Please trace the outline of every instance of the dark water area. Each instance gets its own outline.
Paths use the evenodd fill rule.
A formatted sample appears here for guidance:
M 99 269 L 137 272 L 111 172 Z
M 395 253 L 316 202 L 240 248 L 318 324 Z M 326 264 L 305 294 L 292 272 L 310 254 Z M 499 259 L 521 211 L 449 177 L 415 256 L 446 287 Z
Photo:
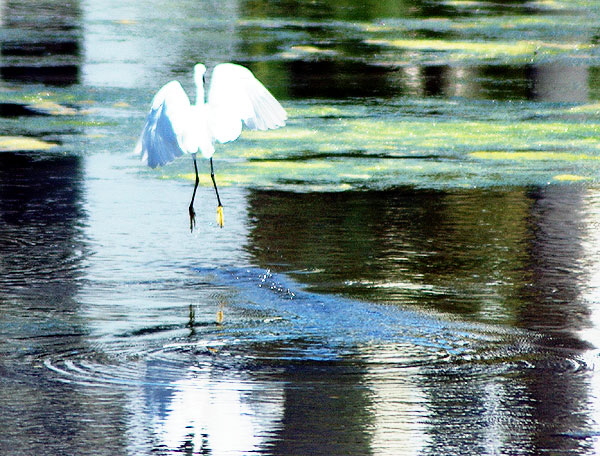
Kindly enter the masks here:
M 501 2 L 424 1 L 420 2 L 184 1 L 171 5 L 144 0 L 136 2 L 0 2 L 0 443 L 0 455 L 160 454 L 269 455 L 594 455 L 600 451 L 600 287 L 599 95 L 598 7 L 585 1 Z M 190 234 L 187 207 L 193 186 L 189 156 L 157 170 L 146 169 L 132 151 L 154 92 L 175 77 L 190 91 L 190 68 L 198 60 L 210 65 L 227 60 L 248 65 L 282 102 L 290 117 L 287 127 L 272 132 L 244 134 L 237 142 L 219 147 L 214 161 L 225 211 L 225 228 L 215 224 L 215 199 L 205 162 L 200 163 L 202 179 L 196 199 L 197 229 Z
M 224 189 L 225 201 L 246 201 L 229 228 L 191 237 L 186 231 L 160 233 L 175 220 L 185 221 L 166 194 L 153 205 L 161 217 L 146 209 L 154 184 L 144 177 L 122 176 L 123 160 L 58 158 L 34 165 L 39 174 L 30 173 L 31 159 L 3 153 L 3 195 L 2 353 L 4 453 L 54 454 L 58 451 L 106 453 L 176 453 L 188 448 L 201 455 L 206 447 L 219 454 L 246 454 L 249 450 L 265 454 L 460 454 L 464 452 L 536 454 L 541 448 L 563 453 L 594 454 L 597 350 L 592 302 L 598 289 L 586 234 L 585 220 L 598 204 L 594 196 L 575 189 L 504 189 L 484 191 L 416 192 L 408 190 L 314 194 Z M 115 210 L 115 200 L 101 200 L 114 185 L 127 188 L 132 205 Z M 185 199 L 189 187 L 166 181 L 166 191 Z M 513 208 L 502 223 L 492 211 L 496 204 Z M 565 215 L 565 201 L 583 203 Z M 204 237 L 216 238 L 213 249 L 200 242 Z M 216 324 L 216 311 L 224 311 L 224 324 Z M 51 191 L 38 182 L 60 182 Z M 131 221 L 119 210 L 136 211 Z M 205 188 L 202 201 L 210 200 L 210 188 Z M 130 236 L 136 226 L 147 234 Z M 201 220 L 210 226 L 211 213 Z

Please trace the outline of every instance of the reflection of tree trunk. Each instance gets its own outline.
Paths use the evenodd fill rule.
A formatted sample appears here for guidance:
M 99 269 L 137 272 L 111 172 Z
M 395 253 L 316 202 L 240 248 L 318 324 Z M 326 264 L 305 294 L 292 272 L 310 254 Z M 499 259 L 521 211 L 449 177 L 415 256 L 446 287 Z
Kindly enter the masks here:
M 64 310 L 71 311 L 72 299 L 78 287 L 76 280 L 81 272 L 77 266 L 82 257 L 83 251 L 79 220 L 85 215 L 82 206 L 82 180 L 81 159 L 77 157 L 64 157 L 44 159 L 35 159 L 23 154 L 1 153 L 0 158 L 0 254 L 0 297 L 4 294 L 28 295 L 35 299 L 44 298 L 35 304 L 37 308 L 50 311 Z M 62 309 L 63 303 L 68 308 Z
M 41 83 L 55 85 L 70 85 L 79 83 L 83 40 L 80 27 L 81 13 L 79 2 L 56 2 L 52 0 L 38 0 L 33 3 L 26 0 L 12 0 L 0 3 L 0 19 L 3 28 L 12 29 L 8 38 L 0 42 L 0 75 L 1 79 L 30 83 Z
M 580 296 L 582 281 L 585 274 L 583 260 L 586 254 L 582 246 L 586 213 L 584 191 L 581 187 L 552 186 L 537 190 L 529 195 L 534 201 L 531 207 L 530 224 L 531 234 L 528 248 L 530 284 L 522 291 L 521 300 L 524 306 L 518 316 L 518 324 L 545 336 L 542 343 L 549 348 L 538 369 L 524 370 L 523 384 L 527 386 L 527 394 L 531 399 L 531 413 L 533 421 L 540 423 L 533 437 L 536 447 L 559 451 L 575 451 L 581 443 L 564 436 L 575 430 L 585 429 L 589 418 L 588 414 L 589 392 L 587 378 L 573 371 L 575 361 L 589 346 L 578 337 L 577 333 L 589 318 L 590 310 Z
M 402 86 L 402 91 L 415 96 L 436 96 L 493 99 L 533 99 L 538 101 L 559 102 L 588 102 L 590 92 L 589 81 L 589 67 L 580 65 L 569 65 L 557 62 L 534 65 L 528 67 L 509 65 L 435 65 L 407 66 L 396 72 L 387 74 L 387 82 L 391 87 Z M 510 83 L 509 89 L 505 86 Z
M 554 343 L 559 345 L 580 346 L 575 334 L 588 311 L 579 298 L 579 279 L 583 273 L 581 261 L 585 254 L 582 248 L 582 221 L 584 214 L 582 189 L 579 187 L 555 186 L 539 189 L 529 195 L 535 201 L 531 207 L 530 224 L 531 236 L 528 247 L 529 263 L 528 268 L 531 282 L 524 291 L 524 300 L 527 304 L 520 312 L 519 321 L 522 326 L 551 335 Z
M 282 380 L 290 387 L 285 389 L 285 403 L 281 426 L 272 442 L 273 454 L 282 455 L 372 455 L 370 431 L 374 418 L 371 412 L 371 402 L 368 389 L 363 387 L 363 375 L 359 366 L 355 371 L 329 363 L 322 365 L 303 365 L 291 366 L 282 376 Z
M 532 417 L 536 422 L 546 424 L 539 426 L 533 438 L 536 447 L 565 452 L 575 451 L 580 447 L 580 443 L 563 435 L 578 429 L 585 429 L 589 419 L 589 385 L 584 377 L 563 366 L 571 357 L 583 353 L 589 346 L 576 334 L 588 324 L 591 310 L 581 296 L 581 288 L 585 275 L 584 261 L 586 253 L 583 247 L 586 212 L 584 190 L 579 187 L 554 186 L 538 189 L 530 195 L 534 202 L 531 208 L 531 236 L 529 244 L 530 272 L 531 283 L 523 292 L 522 298 L 524 305 L 519 317 L 519 324 L 547 336 L 546 342 L 552 349 L 548 356 L 551 369 L 531 370 L 523 381 L 532 400 Z M 589 97 L 588 70 L 587 66 L 578 66 L 556 62 L 532 65 L 529 69 L 531 96 L 535 100 L 549 102 L 587 102 Z M 551 365 L 554 357 L 556 365 Z

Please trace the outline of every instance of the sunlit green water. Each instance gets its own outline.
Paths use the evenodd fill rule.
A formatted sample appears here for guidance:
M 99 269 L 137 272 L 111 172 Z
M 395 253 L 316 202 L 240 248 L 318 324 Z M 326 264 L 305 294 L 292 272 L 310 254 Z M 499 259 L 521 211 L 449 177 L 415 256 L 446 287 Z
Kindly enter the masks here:
M 91 139 L 108 138 L 100 144 L 110 151 L 128 149 L 154 90 L 171 76 L 179 76 L 187 87 L 191 87 L 190 63 L 199 59 L 214 63 L 211 51 L 200 50 L 196 58 L 178 56 L 168 63 L 165 57 L 151 65 L 153 55 L 134 53 L 134 49 L 151 45 L 146 41 L 160 29 L 174 45 L 184 29 L 189 39 L 209 39 L 231 59 L 249 63 L 261 79 L 269 81 L 271 90 L 283 100 L 291 118 L 288 128 L 273 133 L 245 133 L 245 140 L 220 148 L 220 179 L 222 184 L 298 190 L 343 190 L 351 188 L 388 188 L 405 185 L 427 188 L 523 185 L 582 180 L 596 182 L 598 158 L 598 48 L 593 37 L 597 11 L 585 3 L 527 4 L 534 15 L 523 15 L 523 8 L 513 5 L 504 14 L 476 5 L 458 3 L 445 5 L 425 20 L 417 10 L 390 7 L 372 17 L 358 19 L 358 7 L 333 8 L 329 13 L 308 22 L 282 14 L 275 18 L 267 5 L 249 7 L 253 14 L 245 16 L 243 7 L 235 9 L 235 19 L 221 14 L 215 18 L 177 17 L 177 28 L 165 27 L 166 19 L 145 11 L 150 20 L 135 17 L 139 10 L 118 9 L 107 16 L 90 9 L 90 21 L 85 23 L 87 51 L 82 90 L 30 87 L 2 92 L 5 103 L 30 103 L 32 107 L 64 115 L 28 123 L 23 133 L 46 134 L 46 140 L 57 139 L 57 131 L 66 133 L 62 150 L 80 151 L 90 142 L 72 134 L 75 128 Z M 160 172 L 163 177 L 191 179 L 189 163 L 178 163 Z M 96 42 L 108 29 L 119 53 L 107 55 Z M 130 91 L 88 90 L 87 80 L 92 86 L 125 85 Z M 12 60 L 17 69 L 29 63 L 19 52 Z M 67 104 L 77 110 L 52 110 L 48 103 Z M 107 66 L 121 68 L 122 77 L 117 77 Z M 235 29 L 233 44 L 223 33 Z M 254 43 L 257 48 L 248 54 L 245 43 Z M 118 39 L 119 33 L 132 34 L 129 40 Z M 19 128 L 23 119 L 14 120 Z
M 597 454 L 599 444 L 598 317 L 600 195 L 598 191 L 600 94 L 598 34 L 599 6 L 587 1 L 436 2 L 152 1 L 100 2 L 5 2 L 2 6 L 0 44 L 0 358 L 2 454 L 322 454 L 326 455 Z M 216 228 L 214 197 L 205 161 L 197 200 L 198 230 L 190 234 L 187 217 L 193 170 L 189 157 L 152 171 L 131 155 L 152 97 L 160 86 L 175 77 L 192 93 L 191 66 L 199 60 L 209 65 L 228 60 L 247 65 L 281 101 L 290 117 L 287 127 L 271 132 L 247 132 L 235 143 L 219 146 L 214 162 L 225 208 L 225 229 Z

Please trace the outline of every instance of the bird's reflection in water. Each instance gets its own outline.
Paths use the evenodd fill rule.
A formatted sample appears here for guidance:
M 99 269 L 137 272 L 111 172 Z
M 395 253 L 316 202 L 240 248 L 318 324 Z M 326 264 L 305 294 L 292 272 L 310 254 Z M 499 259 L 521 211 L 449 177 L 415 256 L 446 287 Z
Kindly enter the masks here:
M 243 455 L 251 453 L 262 453 L 280 427 L 284 404 L 283 382 L 270 380 L 258 381 L 245 372 L 235 369 L 223 369 L 213 364 L 230 355 L 218 353 L 218 360 L 210 354 L 208 359 L 189 355 L 196 350 L 206 353 L 206 347 L 200 347 L 193 344 L 183 344 L 173 348 L 167 356 L 147 362 L 143 383 L 143 399 L 135 393 L 130 402 L 133 419 L 130 430 L 132 451 L 151 446 L 153 451 L 178 449 L 187 454 Z M 144 410 L 133 410 L 144 403 Z M 199 365 L 201 358 L 208 363 Z M 178 352 L 186 352 L 182 359 Z

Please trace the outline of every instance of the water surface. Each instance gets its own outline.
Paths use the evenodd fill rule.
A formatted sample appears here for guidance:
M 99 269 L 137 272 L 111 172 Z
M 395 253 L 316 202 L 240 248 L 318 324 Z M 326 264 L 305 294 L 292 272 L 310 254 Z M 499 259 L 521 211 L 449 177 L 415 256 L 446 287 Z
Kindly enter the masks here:
M 599 102 L 598 8 L 588 2 L 344 2 L 248 1 L 163 3 L 145 0 L 130 5 L 119 2 L 38 2 L 35 12 L 26 0 L 2 3 L 0 50 L 0 420 L 2 454 L 433 455 L 488 454 L 596 454 L 600 443 L 599 316 L 600 213 L 598 120 Z M 204 161 L 197 203 L 197 231 L 189 233 L 187 208 L 193 184 L 191 160 L 183 158 L 157 171 L 144 168 L 132 151 L 153 93 L 164 83 L 175 77 L 190 91 L 192 64 L 230 61 L 247 64 L 281 101 L 291 116 L 288 127 L 272 132 L 248 132 L 236 143 L 220 147 L 214 161 L 225 208 L 225 229 L 216 227 L 214 196 Z

